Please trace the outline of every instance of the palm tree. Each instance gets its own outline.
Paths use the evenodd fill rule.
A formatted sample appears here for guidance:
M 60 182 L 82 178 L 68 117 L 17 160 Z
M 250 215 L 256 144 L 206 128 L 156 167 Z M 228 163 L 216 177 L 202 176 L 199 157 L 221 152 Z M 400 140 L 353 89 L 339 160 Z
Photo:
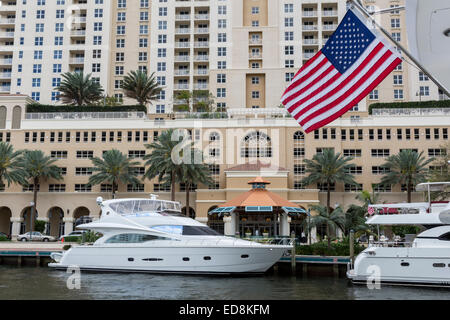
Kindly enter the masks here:
M 181 169 L 181 174 L 178 178 L 179 182 L 185 183 L 186 197 L 186 215 L 189 216 L 190 200 L 190 190 L 193 184 L 201 183 L 207 185 L 213 183 L 213 179 L 211 177 L 209 166 L 203 163 L 180 163 Z M 192 149 L 192 155 L 194 155 L 194 159 L 202 159 L 203 155 L 201 151 L 197 149 Z
M 63 179 L 60 168 L 54 164 L 57 160 L 45 155 L 43 151 L 39 150 L 35 150 L 31 151 L 27 150 L 23 152 L 23 154 L 18 162 L 18 166 L 21 167 L 25 175 L 25 179 L 28 181 L 32 180 L 33 186 L 33 204 L 31 216 L 31 231 L 35 230 L 34 229 L 34 216 L 33 211 L 36 212 L 38 187 L 41 181 L 50 179 L 61 180 Z
M 347 172 L 353 165 L 348 163 L 354 158 L 342 156 L 340 153 L 335 153 L 333 148 L 325 148 L 322 153 L 318 153 L 313 156 L 312 160 L 308 159 L 305 159 L 306 167 L 306 172 L 310 174 L 301 181 L 305 185 L 310 185 L 316 183 L 325 183 L 327 187 L 327 206 L 326 206 L 328 214 L 330 214 L 331 188 L 331 184 L 341 182 L 353 185 L 357 185 L 357 182 L 353 179 L 353 175 Z M 330 232 L 328 223 L 327 225 L 327 235 Z
M 189 111 L 191 111 L 191 101 L 193 97 L 193 93 L 189 91 L 181 91 L 176 94 L 175 99 L 180 101 L 184 102 L 182 105 L 178 107 L 178 110 Z
M 68 72 L 63 74 L 62 73 L 63 80 L 59 86 L 53 89 L 61 93 L 57 96 L 62 99 L 63 103 L 80 106 L 85 105 L 89 105 L 94 104 L 103 98 L 103 91 L 104 91 L 99 83 L 91 79 L 91 74 L 84 76 L 82 72 Z
M 407 188 L 407 200 L 409 204 L 411 201 L 412 187 L 417 184 L 426 181 L 428 174 L 428 170 L 426 167 L 429 163 L 435 160 L 433 157 L 427 160 L 423 157 L 423 151 L 419 153 L 411 150 L 402 150 L 397 155 L 393 155 L 387 158 L 386 162 L 382 165 L 390 171 L 384 175 L 381 180 L 380 185 L 406 184 Z
M 153 101 L 158 99 L 158 94 L 162 91 L 162 87 L 158 83 L 155 78 L 155 73 L 153 73 L 149 76 L 144 72 L 139 70 L 129 72 L 124 78 L 122 87 L 126 96 L 137 100 L 139 104 L 145 106 Z
M 132 161 L 125 155 L 118 150 L 114 149 L 105 152 L 102 158 L 95 157 L 91 159 L 94 166 L 93 171 L 97 173 L 91 176 L 88 183 L 91 185 L 97 185 L 106 182 L 112 184 L 112 197 L 114 200 L 119 183 L 136 185 L 140 182 L 137 177 L 137 173 L 132 168 L 140 163 L 136 161 Z
M 3 184 L 5 180 L 8 184 L 9 187 L 11 183 L 15 183 L 26 184 L 27 182 L 24 177 L 23 169 L 19 165 L 20 161 L 20 157 L 24 151 L 14 151 L 13 147 L 11 144 L 4 142 L 0 142 L 0 184 Z
M 330 212 L 329 208 L 327 208 L 321 205 L 316 205 L 311 207 L 311 210 L 315 211 L 319 214 L 311 217 L 311 226 L 316 227 L 326 225 L 328 248 L 331 248 L 331 239 L 330 234 L 336 234 L 336 230 L 340 228 L 343 232 L 345 228 L 345 215 L 341 207 L 337 207 L 337 208 Z
M 180 166 L 174 163 L 172 159 L 172 153 L 174 149 L 180 142 L 172 139 L 173 129 L 165 131 L 159 136 L 157 140 L 150 144 L 144 146 L 149 149 L 151 153 L 146 155 L 145 154 L 144 160 L 146 160 L 145 166 L 149 166 L 144 175 L 144 179 L 146 178 L 150 180 L 157 177 L 160 182 L 169 181 L 171 186 L 171 200 L 175 202 L 175 188 L 177 177 L 181 175 Z

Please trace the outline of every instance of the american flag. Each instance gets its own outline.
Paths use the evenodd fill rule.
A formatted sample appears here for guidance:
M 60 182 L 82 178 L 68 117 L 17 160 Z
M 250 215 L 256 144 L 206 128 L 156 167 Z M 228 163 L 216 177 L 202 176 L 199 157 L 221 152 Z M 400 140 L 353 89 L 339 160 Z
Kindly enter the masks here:
M 338 118 L 353 107 L 374 89 L 401 61 L 401 56 L 383 37 L 378 31 L 369 29 L 364 23 L 367 19 L 358 17 L 359 13 L 350 9 L 346 14 L 336 30 L 326 43 L 324 47 L 305 64 L 296 74 L 282 97 L 282 103 L 307 133 L 322 127 Z

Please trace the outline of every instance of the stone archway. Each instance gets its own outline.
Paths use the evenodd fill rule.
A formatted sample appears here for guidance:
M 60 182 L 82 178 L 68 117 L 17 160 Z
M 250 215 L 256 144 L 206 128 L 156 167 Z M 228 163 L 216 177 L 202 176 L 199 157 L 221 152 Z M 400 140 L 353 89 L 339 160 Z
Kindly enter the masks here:
M 195 219 L 196 214 L 195 210 L 191 207 L 189 207 L 189 214 L 188 216 L 193 219 Z M 182 214 L 185 215 L 186 215 L 186 207 L 183 207 L 182 210 Z
M 1 207 L 0 210 L 0 232 L 2 232 L 6 234 L 11 235 L 11 230 L 12 226 L 11 221 L 12 214 L 11 210 L 7 207 Z
M 29 207 L 24 208 L 21 213 L 20 216 L 23 220 L 22 219 L 20 230 L 20 234 L 23 234 L 30 231 L 31 229 L 31 225 L 30 216 L 32 208 L 33 207 L 27 206 Z M 38 213 L 36 210 L 34 220 L 35 222 L 38 218 Z
M 53 207 L 51 208 L 50 208 L 47 214 L 48 218 L 47 228 L 46 229 L 46 233 L 56 238 L 58 238 L 64 234 L 64 211 L 62 208 L 58 207 Z
M 90 215 L 90 210 L 87 208 L 83 206 L 75 209 L 73 213 L 74 223 L 74 227 L 75 227 L 80 224 L 85 223 L 86 219 L 88 219 L 84 217 L 89 217 Z

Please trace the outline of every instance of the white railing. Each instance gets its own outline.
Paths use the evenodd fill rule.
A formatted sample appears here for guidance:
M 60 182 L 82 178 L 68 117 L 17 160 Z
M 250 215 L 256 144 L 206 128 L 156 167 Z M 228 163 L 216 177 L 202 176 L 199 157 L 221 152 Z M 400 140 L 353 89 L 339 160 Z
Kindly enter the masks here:
M 14 37 L 14 32 L 2 32 L 1 34 L 0 32 L 0 37 Z
M 208 89 L 208 84 L 201 83 L 198 83 L 194 84 L 194 89 L 197 90 L 203 90 Z
M 25 113 L 25 120 L 69 120 L 90 119 L 94 120 L 109 119 L 142 119 L 146 118 L 146 112 L 82 112 L 78 113 L 72 112 L 68 112 L 66 113 L 62 112 L 60 113 Z
M 7 65 L 12 64 L 12 60 L 13 61 L 10 57 L 10 59 L 3 59 L 0 63 L 7 64 Z
M 303 32 L 304 31 L 311 31 L 318 30 L 318 26 L 316 25 L 302 25 Z
M 247 118 L 247 116 L 252 116 L 253 118 L 257 118 L 261 115 L 267 118 L 273 119 L 274 118 L 291 118 L 291 115 L 283 108 L 263 108 L 259 109 L 239 108 L 233 108 L 223 112 L 177 112 L 173 113 L 175 119 L 220 119 Z M 185 104 L 185 101 L 179 100 L 174 100 L 174 104 Z
M 190 42 L 176 42 L 175 44 L 175 48 L 190 48 Z
M 303 41 L 302 41 L 304 45 L 317 45 L 318 43 L 318 39 L 303 39 Z
M 198 55 L 200 56 L 195 56 L 195 59 L 193 60 L 198 61 L 209 61 L 209 56 L 207 55 Z
M 0 92 L 10 92 L 11 88 L 10 86 L 0 86 Z
M 250 44 L 255 44 L 257 45 L 262 44 L 262 39 L 251 39 L 249 40 Z
M 304 52 L 303 55 L 304 59 L 309 59 L 313 57 L 316 53 Z
M 197 69 L 194 71 L 194 75 L 208 75 L 209 73 L 209 69 Z
M 85 36 L 86 34 L 86 30 L 72 30 L 71 33 L 72 36 Z
M 209 46 L 209 42 L 205 41 L 200 41 L 202 42 L 195 42 L 194 47 L 201 48 L 208 48 Z
M 71 64 L 84 64 L 84 56 L 83 58 L 79 57 L 77 58 L 71 58 L 70 61 Z
M 0 73 L 0 78 L 11 78 L 12 73 L 10 72 L 2 72 L 4 73 Z
M 195 17 L 196 20 L 209 20 L 209 17 L 211 17 L 207 14 L 196 14 Z
M 178 34 L 189 34 L 190 32 L 190 28 L 178 28 L 174 31 Z
M 184 70 L 180 69 L 182 70 L 178 69 L 180 70 L 174 70 L 174 75 L 179 76 L 187 76 L 191 73 L 190 72 L 189 70 Z
M 391 109 L 372 109 L 372 115 L 375 116 L 432 116 L 440 116 L 444 115 L 449 116 L 450 114 L 450 108 L 398 108 L 398 109 L 395 108 Z
M 195 28 L 195 33 L 209 33 L 209 28 Z
M 7 19 L 0 19 L 0 24 L 15 24 L 15 18 L 9 18 Z
M 176 20 L 190 20 L 190 15 L 176 15 Z
M 323 30 L 335 30 L 337 28 L 337 24 L 334 24 L 330 25 L 323 25 Z
M 188 56 L 175 56 L 174 58 L 175 62 L 188 62 L 190 59 L 190 57 Z
M 322 15 L 327 17 L 332 16 L 337 16 L 338 14 L 337 10 L 324 10 L 323 12 L 322 10 Z
M 179 90 L 188 90 L 189 88 L 189 84 L 175 84 L 174 87 L 174 89 Z
M 317 17 L 318 13 L 317 11 L 303 11 L 302 14 L 303 17 Z

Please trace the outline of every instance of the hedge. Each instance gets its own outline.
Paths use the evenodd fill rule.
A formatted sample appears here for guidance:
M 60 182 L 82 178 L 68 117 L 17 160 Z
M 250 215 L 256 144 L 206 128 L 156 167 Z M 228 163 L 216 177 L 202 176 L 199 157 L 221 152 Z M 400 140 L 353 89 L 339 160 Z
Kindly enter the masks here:
M 387 109 L 410 108 L 450 108 L 450 100 L 441 100 L 437 101 L 433 101 L 413 102 L 404 102 L 382 103 L 375 103 L 370 105 L 369 108 L 369 114 L 372 114 L 372 110 L 375 109 Z
M 81 239 L 81 237 L 77 236 L 66 236 L 68 237 L 64 237 L 64 242 L 79 242 Z
M 0 236 L 0 242 L 9 241 L 11 241 L 5 236 Z
M 332 256 L 350 256 L 350 247 L 348 241 L 340 242 L 336 243 L 332 242 L 331 244 L 331 248 L 328 248 L 328 244 L 325 240 L 321 242 L 315 243 L 311 245 L 302 245 L 296 248 L 296 253 L 299 255 L 309 255 Z M 355 242 L 354 245 L 354 250 L 356 256 L 358 254 L 365 249 L 364 247 Z
M 34 104 L 30 104 L 26 106 L 26 113 L 47 113 L 70 112 L 147 112 L 146 106 L 138 105 L 132 105 L 110 106 L 82 106 L 60 105 L 50 105 Z

